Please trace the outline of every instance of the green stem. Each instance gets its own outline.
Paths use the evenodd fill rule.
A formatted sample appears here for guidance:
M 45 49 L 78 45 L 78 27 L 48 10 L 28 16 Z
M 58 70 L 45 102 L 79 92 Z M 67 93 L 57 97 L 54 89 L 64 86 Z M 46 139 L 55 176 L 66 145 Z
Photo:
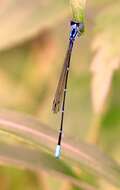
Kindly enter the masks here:
M 71 8 L 72 8 L 73 20 L 79 22 L 84 22 L 85 12 L 85 8 L 86 0 L 70 0 Z

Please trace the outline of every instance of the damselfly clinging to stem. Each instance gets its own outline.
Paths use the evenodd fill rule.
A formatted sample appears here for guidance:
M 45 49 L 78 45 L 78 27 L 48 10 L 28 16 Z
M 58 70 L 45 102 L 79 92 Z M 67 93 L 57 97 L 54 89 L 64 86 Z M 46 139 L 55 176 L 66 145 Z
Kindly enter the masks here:
M 73 21 L 71 21 L 71 28 L 69 40 L 69 44 L 65 59 L 61 73 L 57 88 L 54 99 L 53 104 L 53 105 L 52 109 L 54 113 L 57 113 L 62 107 L 61 114 L 61 121 L 59 134 L 58 141 L 56 148 L 55 155 L 56 158 L 59 158 L 61 153 L 61 144 L 63 129 L 64 112 L 65 106 L 65 101 L 67 89 L 68 73 L 69 75 L 70 63 L 71 55 L 74 42 L 77 36 L 80 36 L 84 31 L 84 25 L 81 21 L 81 23 Z

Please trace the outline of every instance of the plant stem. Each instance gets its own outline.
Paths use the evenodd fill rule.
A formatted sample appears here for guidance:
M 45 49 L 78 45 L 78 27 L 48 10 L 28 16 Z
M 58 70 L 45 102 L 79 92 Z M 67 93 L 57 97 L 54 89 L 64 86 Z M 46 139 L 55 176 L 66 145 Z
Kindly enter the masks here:
M 74 21 L 79 22 L 84 22 L 85 12 L 85 10 L 86 0 L 70 0 L 70 4 L 72 9 L 73 19 Z

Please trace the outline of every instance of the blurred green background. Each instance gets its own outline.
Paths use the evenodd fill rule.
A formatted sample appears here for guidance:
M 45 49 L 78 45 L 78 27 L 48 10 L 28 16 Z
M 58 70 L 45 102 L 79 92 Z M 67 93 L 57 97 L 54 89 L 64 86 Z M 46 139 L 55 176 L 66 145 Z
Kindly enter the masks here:
M 12 110 L 30 114 L 57 131 L 59 127 L 60 114 L 54 115 L 51 110 L 54 95 L 68 44 L 70 26 L 69 22 L 72 17 L 69 0 L 62 0 L 58 1 L 52 0 L 38 0 L 32 1 L 14 0 L 5 0 L 0 2 L 0 107 Z M 120 1 L 106 0 L 97 1 L 97 0 L 86 1 L 85 33 L 81 38 L 76 40 L 71 62 L 71 68 L 69 80 L 66 107 L 64 127 L 64 134 L 74 139 L 96 144 L 120 164 L 120 74 L 119 66 L 120 60 L 120 24 L 119 20 L 120 16 Z M 52 177 L 49 174 L 42 171 L 38 174 L 28 171 L 23 171 L 10 167 L 2 167 L 0 169 L 0 190 L 35 190 L 33 189 L 57 190 L 78 189 L 77 187 L 73 187 L 66 181 Z M 111 190 L 115 188 L 100 180 L 98 188 Z

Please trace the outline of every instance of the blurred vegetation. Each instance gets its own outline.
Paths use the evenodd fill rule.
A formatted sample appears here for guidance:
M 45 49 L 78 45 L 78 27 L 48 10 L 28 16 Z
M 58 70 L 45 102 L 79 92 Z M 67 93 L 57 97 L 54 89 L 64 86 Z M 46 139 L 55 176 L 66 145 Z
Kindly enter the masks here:
M 85 33 L 81 38 L 76 40 L 75 46 L 73 51 L 71 69 L 69 80 L 66 107 L 64 129 L 64 134 L 74 141 L 78 142 L 81 153 L 79 156 L 63 146 L 63 158 L 59 161 L 55 160 L 51 153 L 54 147 L 48 139 L 52 138 L 56 139 L 56 135 L 59 127 L 60 116 L 53 114 L 51 110 L 53 98 L 68 43 L 69 29 L 69 22 L 72 17 L 69 0 L 62 0 L 58 1 L 52 0 L 45 0 L 25 1 L 19 0 L 15 1 L 9 0 L 5 0 L 0 2 L 0 87 L 0 107 L 8 110 L 20 112 L 36 117 L 40 121 L 49 125 L 48 128 L 41 124 L 41 129 L 38 123 L 31 119 L 24 118 L 19 115 L 10 116 L 9 112 L 4 114 L 0 112 L 1 135 L 0 156 L 1 167 L 0 170 L 0 189 L 3 190 L 32 190 L 36 189 L 49 190 L 70 190 L 75 189 L 90 190 L 94 189 L 109 190 L 118 189 L 120 186 L 120 123 L 120 90 L 119 86 L 120 80 L 120 50 L 119 46 L 120 42 L 120 25 L 119 21 L 120 13 L 120 1 L 106 0 L 96 1 L 98 0 L 86 1 Z M 102 149 L 110 157 L 117 162 L 111 160 L 97 151 L 96 146 L 93 149 L 80 143 L 81 141 L 92 144 L 96 144 L 98 149 Z M 3 124 L 11 126 L 11 122 L 17 122 L 18 126 L 25 126 L 22 132 L 17 131 L 17 126 L 14 130 L 9 127 L 4 129 Z M 35 130 L 39 133 L 50 135 L 44 143 L 44 138 L 36 135 Z M 29 128 L 34 131 L 29 134 Z M 77 163 L 83 163 L 80 168 Z M 45 142 L 44 148 L 40 148 L 40 143 L 42 147 Z M 82 158 L 82 153 L 87 156 Z M 86 159 L 90 154 L 90 159 Z M 68 141 L 65 142 L 72 146 Z M 29 154 L 30 159 L 26 158 Z M 11 165 L 18 166 L 13 168 Z M 20 138 L 15 137 L 21 135 Z M 68 154 L 66 158 L 66 151 Z M 21 144 L 19 148 L 18 144 Z

